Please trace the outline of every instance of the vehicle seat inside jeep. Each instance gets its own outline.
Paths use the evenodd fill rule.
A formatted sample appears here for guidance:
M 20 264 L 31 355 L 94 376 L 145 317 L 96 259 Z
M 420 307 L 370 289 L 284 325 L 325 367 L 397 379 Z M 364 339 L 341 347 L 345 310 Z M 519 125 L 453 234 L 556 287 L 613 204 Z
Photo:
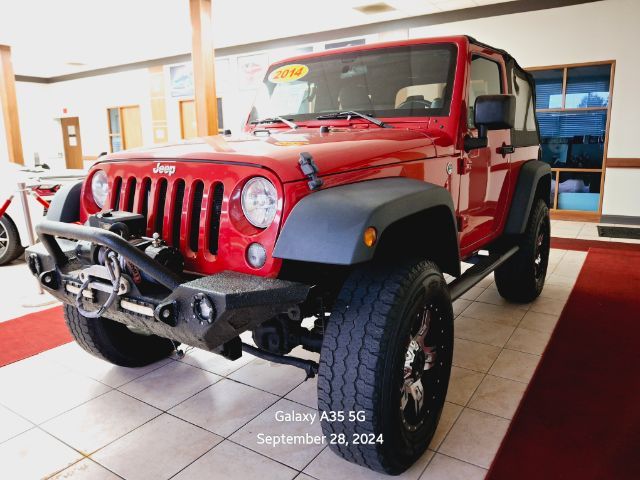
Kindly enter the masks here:
M 369 90 L 366 85 L 355 83 L 347 84 L 340 89 L 338 97 L 339 105 L 341 110 L 369 111 L 373 108 L 371 100 L 369 96 Z

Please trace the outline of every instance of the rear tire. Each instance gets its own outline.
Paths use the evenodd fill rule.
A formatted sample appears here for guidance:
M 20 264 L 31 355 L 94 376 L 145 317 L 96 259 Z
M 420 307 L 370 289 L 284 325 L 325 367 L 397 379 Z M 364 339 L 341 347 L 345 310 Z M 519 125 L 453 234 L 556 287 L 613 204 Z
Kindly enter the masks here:
M 548 264 L 550 245 L 550 223 L 548 207 L 542 199 L 538 199 L 534 204 L 525 232 L 519 241 L 520 250 L 495 271 L 495 282 L 501 296 L 510 301 L 520 303 L 529 303 L 539 296 L 544 286 Z
M 24 251 L 20 239 L 19 233 L 15 224 L 11 218 L 5 213 L 0 219 L 0 266 L 10 263 L 21 255 Z
M 119 366 L 128 367 L 140 367 L 148 365 L 169 356 L 175 348 L 171 341 L 154 335 L 143 335 L 134 333 L 123 324 L 106 318 L 92 319 L 82 316 L 74 306 L 64 305 L 64 316 L 68 327 L 76 342 L 87 352 L 99 358 Z
M 453 348 L 453 313 L 448 288 L 441 272 L 434 263 L 426 261 L 412 261 L 399 265 L 366 265 L 353 272 L 341 290 L 325 330 L 320 360 L 318 384 L 318 399 L 319 411 L 330 417 L 342 413 L 346 419 L 340 422 L 321 417 L 322 429 L 332 450 L 346 460 L 383 473 L 398 474 L 410 467 L 426 450 L 434 434 L 445 400 L 451 367 Z M 365 419 L 349 420 L 349 412 L 364 412 Z M 373 440 L 372 443 L 353 443 L 359 439 Z M 348 444 L 331 442 L 343 438 Z

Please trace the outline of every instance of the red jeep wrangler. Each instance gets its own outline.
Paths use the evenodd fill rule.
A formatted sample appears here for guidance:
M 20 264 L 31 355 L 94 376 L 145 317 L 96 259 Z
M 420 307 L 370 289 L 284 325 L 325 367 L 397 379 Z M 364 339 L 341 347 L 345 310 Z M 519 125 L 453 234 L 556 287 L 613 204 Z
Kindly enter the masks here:
M 429 446 L 445 401 L 453 354 L 453 301 L 493 270 L 500 295 L 514 302 L 529 302 L 540 294 L 545 280 L 550 242 L 550 167 L 540 161 L 533 80 L 509 54 L 463 35 L 362 46 L 301 56 L 271 66 L 242 136 L 222 135 L 174 145 L 110 155 L 94 166 L 84 184 L 64 188 L 37 229 L 42 243 L 27 250 L 28 265 L 46 289 L 65 303 L 66 320 L 75 339 L 85 350 L 114 364 L 131 367 L 146 365 L 172 353 L 181 342 L 236 359 L 246 352 L 271 361 L 295 365 L 318 377 L 318 399 L 323 431 L 333 450 L 346 459 L 378 471 L 396 474 L 408 468 Z M 319 363 L 286 355 L 297 345 L 321 354 Z M 251 330 L 256 347 L 242 342 L 239 335 Z M 303 328 L 302 319 L 315 317 L 313 328 Z M 476 264 L 462 274 L 460 261 Z

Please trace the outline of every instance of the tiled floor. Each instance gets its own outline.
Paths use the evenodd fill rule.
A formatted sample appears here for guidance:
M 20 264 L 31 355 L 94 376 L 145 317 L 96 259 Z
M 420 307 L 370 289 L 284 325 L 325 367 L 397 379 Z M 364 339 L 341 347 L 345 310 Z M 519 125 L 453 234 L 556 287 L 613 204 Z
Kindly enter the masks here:
M 599 237 L 597 227 L 600 224 L 589 222 L 581 222 L 557 220 L 551 220 L 552 228 L 552 235 L 556 237 L 584 239 L 591 240 L 610 241 L 628 243 L 640 243 L 640 240 L 605 237 Z M 632 227 L 638 228 L 638 225 L 612 224 L 602 224 L 603 225 L 611 226 Z
M 328 448 L 318 445 L 272 447 L 258 443 L 258 434 L 320 434 L 319 424 L 276 422 L 275 411 L 310 413 L 316 410 L 316 380 L 304 381 L 304 372 L 289 366 L 276 365 L 248 356 L 234 363 L 204 351 L 191 349 L 183 359 L 172 358 L 142 369 L 120 369 L 92 357 L 71 343 L 0 369 L 0 476 L 13 479 L 52 477 L 58 479 L 243 479 L 309 479 L 330 480 L 384 478 L 338 458 Z M 500 444 L 570 292 L 587 253 L 552 250 L 547 285 L 540 298 L 528 305 L 509 305 L 498 295 L 491 275 L 456 302 L 456 347 L 450 388 L 439 428 L 428 452 L 400 479 L 482 479 Z M 575 236 L 591 224 L 575 226 L 554 222 L 554 232 L 576 230 Z M 293 353 L 313 358 L 309 353 L 299 350 Z M 0 267 L 0 280 L 6 275 Z

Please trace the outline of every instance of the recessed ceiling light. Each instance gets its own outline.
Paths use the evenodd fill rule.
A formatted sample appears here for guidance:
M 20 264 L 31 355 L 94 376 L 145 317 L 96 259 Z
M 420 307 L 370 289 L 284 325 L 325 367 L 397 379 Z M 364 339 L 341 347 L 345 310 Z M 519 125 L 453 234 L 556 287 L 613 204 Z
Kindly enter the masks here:
M 382 2 L 375 3 L 356 7 L 354 9 L 364 14 L 369 15 L 378 14 L 397 10 L 389 4 Z
M 67 62 L 66 65 L 71 66 L 86 66 L 86 64 L 81 62 Z

